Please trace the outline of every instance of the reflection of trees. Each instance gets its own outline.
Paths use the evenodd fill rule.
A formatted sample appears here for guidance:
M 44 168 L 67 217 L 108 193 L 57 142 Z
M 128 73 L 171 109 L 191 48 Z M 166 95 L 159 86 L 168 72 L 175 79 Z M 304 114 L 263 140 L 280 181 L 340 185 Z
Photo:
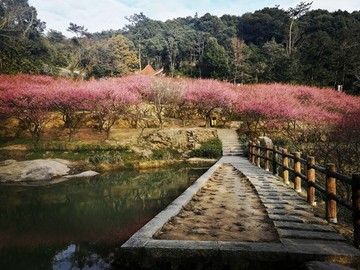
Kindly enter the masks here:
M 71 244 L 66 249 L 59 252 L 54 256 L 52 268 L 54 270 L 60 269 L 64 269 L 64 265 L 66 265 L 66 269 L 79 269 L 90 268 L 94 267 L 96 269 L 111 269 L 109 263 L 105 260 L 98 254 L 91 250 L 91 246 L 88 244 L 77 245 Z
M 0 242 L 0 269 L 56 269 L 62 262 L 73 267 L 81 268 L 95 266 L 99 269 L 104 266 L 108 266 L 109 256 L 114 245 L 118 246 L 168 204 L 202 174 L 204 170 L 176 169 L 163 171 L 124 171 L 106 174 L 92 178 L 76 179 L 54 185 L 44 186 L 0 186 L 0 234 L 8 235 L 9 242 Z M 70 243 L 74 243 L 75 248 L 59 261 L 61 254 L 68 249 Z
M 11 228 L 16 228 L 17 233 L 36 233 L 40 237 L 49 238 L 48 242 L 64 239 L 84 239 L 89 240 L 101 237 L 111 231 L 119 231 L 135 222 L 147 220 L 153 216 L 189 186 L 191 180 L 202 173 L 186 169 L 158 171 L 125 171 L 105 174 L 98 177 L 72 180 L 54 185 L 33 187 L 7 186 L 0 187 L 4 192 L 0 192 L 0 230 L 7 230 Z
M 112 254 L 108 252 L 114 247 L 107 245 L 96 245 L 88 243 L 82 243 L 77 245 L 73 244 L 70 245 L 66 244 L 46 246 L 34 248 L 22 247 L 24 248 L 13 248 L 0 251 L 0 269 L 24 270 L 22 269 L 31 270 L 47 270 L 51 269 L 55 270 L 64 269 L 111 269 L 110 262 L 112 258 Z

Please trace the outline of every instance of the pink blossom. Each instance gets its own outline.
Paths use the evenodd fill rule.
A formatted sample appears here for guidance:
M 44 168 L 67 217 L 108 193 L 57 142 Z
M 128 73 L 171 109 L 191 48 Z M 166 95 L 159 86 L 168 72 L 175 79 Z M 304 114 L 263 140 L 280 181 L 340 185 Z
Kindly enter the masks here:
M 209 124 L 209 120 L 213 111 L 218 108 L 228 109 L 232 109 L 233 105 L 236 100 L 236 95 L 231 89 L 230 84 L 224 83 L 214 80 L 209 79 L 205 80 L 199 79 L 201 80 L 195 80 L 188 85 L 185 90 L 184 97 L 185 102 L 197 108 L 199 114 L 202 115 L 206 122 L 206 126 L 210 125 Z

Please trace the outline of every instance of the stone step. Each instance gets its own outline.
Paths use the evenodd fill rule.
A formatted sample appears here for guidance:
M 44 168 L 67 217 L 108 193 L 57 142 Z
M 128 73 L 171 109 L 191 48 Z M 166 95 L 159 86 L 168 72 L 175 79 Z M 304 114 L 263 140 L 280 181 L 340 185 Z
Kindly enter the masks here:
M 294 222 L 301 223 L 318 224 L 327 225 L 328 223 L 327 221 L 321 218 L 315 217 L 294 216 L 269 214 L 269 218 L 275 221 Z
M 319 217 L 319 216 L 316 212 L 312 211 L 297 210 L 281 209 L 268 209 L 268 213 L 271 214 L 278 215 L 282 215 L 299 216 L 315 217 Z
M 301 230 L 305 231 L 324 232 L 331 232 L 335 233 L 337 231 L 332 227 L 327 225 L 313 224 L 301 223 L 289 222 L 277 221 L 273 221 L 275 227 L 282 229 Z
M 309 231 L 297 230 L 277 229 L 278 233 L 281 238 L 289 238 L 302 239 L 323 240 L 327 240 L 327 241 L 331 240 L 342 241 L 346 241 L 346 239 L 341 235 L 335 232 L 319 232 Z
M 226 146 L 225 146 L 221 149 L 226 150 L 235 150 L 240 151 L 238 150 L 243 150 L 241 146 L 232 147 Z
M 217 131 L 219 139 L 222 141 L 222 150 L 223 156 L 239 156 L 243 155 L 243 148 L 238 139 L 238 136 L 235 130 L 231 129 L 218 129 Z

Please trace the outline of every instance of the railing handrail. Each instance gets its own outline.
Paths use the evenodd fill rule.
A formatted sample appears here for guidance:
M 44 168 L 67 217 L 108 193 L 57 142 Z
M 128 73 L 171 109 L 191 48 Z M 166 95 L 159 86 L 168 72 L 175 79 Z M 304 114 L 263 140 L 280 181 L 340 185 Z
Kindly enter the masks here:
M 282 177 L 285 183 L 289 184 L 289 171 L 293 174 L 294 187 L 297 192 L 301 192 L 301 179 L 307 182 L 307 200 L 314 206 L 316 205 L 315 196 L 315 190 L 317 190 L 325 195 L 326 217 L 329 222 L 337 223 L 337 213 L 336 202 L 350 210 L 353 214 L 354 240 L 354 244 L 357 248 L 360 247 L 360 173 L 353 174 L 352 177 L 336 172 L 336 168 L 334 164 L 327 164 L 325 167 L 315 164 L 315 157 L 302 158 L 300 151 L 293 154 L 287 152 L 287 149 L 278 147 L 274 145 L 273 147 L 260 145 L 259 141 L 255 142 L 249 141 L 249 161 L 261 168 L 261 158 L 265 163 L 265 169 L 270 171 L 270 163 L 272 164 L 273 174 L 278 174 L 278 167 L 282 167 Z M 352 204 L 336 194 L 336 181 L 338 180 L 351 186 L 352 194 Z M 326 186 L 325 188 L 315 183 L 316 179 L 316 172 L 324 174 L 326 178 Z M 302 174 L 302 165 L 306 165 L 307 174 Z M 289 166 L 289 158 L 293 161 L 293 167 Z M 265 153 L 265 155 L 260 154 L 262 149 Z M 281 156 L 281 162 L 278 161 Z M 271 158 L 269 153 L 272 153 Z

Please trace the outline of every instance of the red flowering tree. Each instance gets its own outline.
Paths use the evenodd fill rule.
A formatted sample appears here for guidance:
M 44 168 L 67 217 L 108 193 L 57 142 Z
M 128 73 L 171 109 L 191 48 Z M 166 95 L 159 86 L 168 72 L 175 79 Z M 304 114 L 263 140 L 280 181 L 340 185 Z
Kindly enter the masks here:
M 92 112 L 95 118 L 98 122 L 100 130 L 106 132 L 106 137 L 109 138 L 110 136 L 110 131 L 116 122 L 130 110 L 132 105 L 138 104 L 141 100 L 140 101 L 140 96 L 136 92 L 130 91 L 122 84 L 118 80 L 114 79 L 107 79 L 109 80 L 96 81 L 92 81 L 88 82 L 86 86 L 90 93 L 89 104 Z
M 345 112 L 330 132 L 328 141 L 317 145 L 315 150 L 321 148 L 325 150 L 323 159 L 327 162 L 331 162 L 335 163 L 339 171 L 350 176 L 353 173 L 360 171 L 360 97 L 349 97 L 344 99 L 345 103 L 352 104 L 348 108 L 348 112 Z
M 326 90 L 313 87 L 309 87 L 277 84 L 259 85 L 252 85 L 240 86 L 237 91 L 239 96 L 236 108 L 237 114 L 241 115 L 247 124 L 248 130 L 257 135 L 260 129 L 265 136 L 271 132 L 284 132 L 295 141 L 297 141 L 304 136 L 304 132 L 308 132 L 310 126 L 324 127 L 328 128 L 330 125 L 335 123 L 339 117 L 340 112 L 330 108 L 327 102 L 321 102 L 326 96 Z M 324 95 L 321 95 L 321 91 L 324 91 Z M 316 93 L 316 98 L 313 93 Z
M 1 104 L 0 109 L 4 116 L 17 118 L 22 126 L 23 126 L 28 130 L 35 145 L 40 141 L 41 135 L 46 124 L 49 122 L 51 114 L 51 96 L 49 90 L 49 85 L 54 81 L 51 78 L 43 76 L 27 76 L 22 75 L 18 76 L 2 76 L 1 80 L 0 89 L 1 92 L 0 99 Z
M 175 106 L 182 98 L 184 86 L 181 82 L 177 82 L 174 80 L 162 78 L 156 78 L 151 85 L 142 91 L 142 96 L 154 106 L 154 112 L 159 122 L 160 129 L 164 128 L 163 127 L 166 111 Z
M 126 111 L 126 116 L 129 120 L 132 126 L 136 128 L 139 127 L 139 124 L 144 117 L 146 117 L 148 112 L 150 111 L 149 108 L 144 101 L 147 100 L 145 96 L 149 88 L 153 84 L 154 77 L 149 76 L 145 75 L 137 74 L 119 78 L 116 78 L 117 83 L 122 85 L 122 88 L 127 90 L 135 94 L 139 100 L 130 109 Z M 143 128 L 147 127 L 145 125 Z
M 155 78 L 151 76 L 138 74 L 139 75 L 133 75 L 114 79 L 118 82 L 118 83 L 122 85 L 123 88 L 128 90 L 129 91 L 137 93 L 141 95 L 146 95 L 149 87 L 151 86 Z
M 236 101 L 236 97 L 235 93 L 231 89 L 230 84 L 224 83 L 214 80 L 204 80 L 200 79 L 192 82 L 186 87 L 184 95 L 184 99 L 188 104 L 192 106 L 197 110 L 198 114 L 202 116 L 205 121 L 205 126 L 208 127 L 210 126 L 210 120 L 212 115 L 216 109 L 232 109 L 233 105 Z
M 78 82 L 75 81 L 62 79 L 57 81 L 53 84 L 52 89 L 52 108 L 57 111 L 61 113 L 62 119 L 64 123 L 64 128 L 68 129 L 68 140 L 71 141 L 83 123 L 84 117 L 89 111 L 89 92 L 82 81 Z

